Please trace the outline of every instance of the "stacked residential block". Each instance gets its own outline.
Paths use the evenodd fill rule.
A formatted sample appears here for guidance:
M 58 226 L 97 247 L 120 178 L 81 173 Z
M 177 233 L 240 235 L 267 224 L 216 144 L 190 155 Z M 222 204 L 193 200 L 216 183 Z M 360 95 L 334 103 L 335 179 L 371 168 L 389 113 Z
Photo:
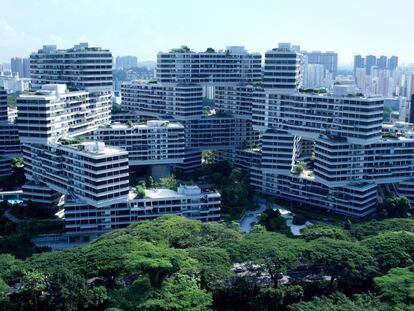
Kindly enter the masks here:
M 262 79 L 258 82 L 256 74 L 238 79 L 234 77 L 243 76 L 243 68 L 234 69 L 242 71 L 224 76 L 227 70 L 222 70 L 224 55 L 212 50 L 208 51 L 208 59 L 205 53 L 195 53 L 186 47 L 158 54 L 158 81 L 152 87 L 167 88 L 172 83 L 195 84 L 201 87 L 214 86 L 214 98 L 215 116 L 195 116 L 184 124 L 186 135 L 186 151 L 209 149 L 217 150 L 220 158 L 229 160 L 235 165 L 250 172 L 251 184 L 260 192 L 289 200 L 301 206 L 361 219 L 375 212 L 376 206 L 387 195 L 405 195 L 414 202 L 412 187 L 414 183 L 414 160 L 412 131 L 399 132 L 394 139 L 382 137 L 383 98 L 358 94 L 350 85 L 336 85 L 331 93 L 301 89 L 304 57 L 296 46 L 284 43 L 265 53 Z M 151 116 L 180 118 L 172 113 L 167 113 L 167 106 L 177 100 L 173 92 L 166 97 L 156 92 L 152 93 L 157 99 L 143 95 L 132 86 L 139 82 L 130 82 L 123 86 L 123 104 L 126 110 L 143 113 L 151 103 L 157 103 L 157 113 Z M 216 123 L 220 115 L 229 127 L 223 128 Z M 140 89 L 148 89 L 148 85 L 140 84 Z M 207 59 L 209 65 L 199 65 Z M 251 63 L 253 67 L 246 72 L 254 71 L 256 67 Z
M 244 47 L 233 47 L 218 51 L 209 48 L 204 52 L 195 52 L 186 47 L 158 53 L 157 62 L 157 81 L 148 83 L 137 81 L 126 82 L 121 86 L 122 100 L 122 109 L 131 113 L 131 118 L 149 119 L 154 117 L 174 120 L 179 122 L 184 126 L 185 136 L 185 150 L 183 163 L 176 165 L 176 169 L 186 173 L 193 171 L 201 166 L 201 151 L 207 149 L 224 151 L 229 154 L 243 146 L 254 145 L 257 138 L 253 131 L 251 118 L 246 118 L 226 112 L 217 114 L 206 115 L 203 111 L 203 105 L 208 93 L 227 87 L 252 83 L 257 83 L 261 81 L 261 55 L 257 53 L 248 53 Z
M 378 203 L 387 195 L 404 195 L 414 201 L 414 133 L 409 129 L 383 139 L 383 101 L 382 97 L 368 97 L 358 94 L 350 85 L 336 85 L 331 93 L 301 89 L 303 57 L 298 47 L 284 43 L 266 53 L 262 70 L 260 54 L 247 52 L 243 47 L 230 47 L 223 51 L 207 50 L 198 54 L 186 47 L 158 54 L 157 81 L 148 82 L 130 81 L 122 84 L 122 110 L 119 121 L 135 121 L 110 124 L 110 106 L 111 78 L 107 71 L 112 67 L 110 52 L 82 44 L 68 50 L 58 50 L 54 47 L 46 47 L 31 55 L 31 68 L 36 92 L 20 96 L 18 122 L 20 137 L 23 144 L 28 182 L 23 188 L 26 199 L 47 206 L 55 206 L 64 194 L 66 232 L 74 238 L 88 237 L 144 219 L 150 219 L 163 214 L 173 213 L 207 221 L 219 220 L 220 215 L 220 195 L 216 192 L 203 192 L 197 187 L 180 186 L 176 191 L 164 189 L 146 191 L 144 197 L 130 190 L 128 185 L 129 167 L 151 167 L 151 175 L 162 176 L 170 172 L 169 167 L 188 173 L 201 166 L 201 151 L 216 150 L 218 156 L 249 172 L 252 186 L 259 192 L 286 199 L 304 207 L 360 218 L 373 214 Z M 214 107 L 206 111 L 206 105 Z
M 129 185 L 129 176 L 130 166 L 150 166 L 154 175 L 159 174 L 163 176 L 170 172 L 162 167 L 184 162 L 184 128 L 180 123 L 163 120 L 152 120 L 138 124 L 129 124 L 110 123 L 112 75 L 112 56 L 108 50 L 90 47 L 86 44 L 80 44 L 68 50 L 59 50 L 52 46 L 47 46 L 37 52 L 32 54 L 30 60 L 34 91 L 18 96 L 18 127 L 25 160 L 25 173 L 28 181 L 23 187 L 25 201 L 33 201 L 38 206 L 53 208 L 64 201 L 66 233 L 71 240 L 88 239 L 109 230 L 124 227 L 134 221 L 149 219 L 165 214 L 178 214 L 206 221 L 216 221 L 220 219 L 220 195 L 216 192 L 204 192 L 196 186 L 192 187 L 180 186 L 176 191 L 164 189 L 148 189 L 144 196 L 137 195 Z

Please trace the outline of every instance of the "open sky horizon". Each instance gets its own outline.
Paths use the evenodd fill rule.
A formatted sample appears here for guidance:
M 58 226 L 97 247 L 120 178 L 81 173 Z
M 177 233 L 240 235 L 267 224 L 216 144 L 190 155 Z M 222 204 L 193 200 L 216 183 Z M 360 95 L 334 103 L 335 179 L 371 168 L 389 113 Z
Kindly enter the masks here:
M 9 62 L 11 57 L 26 57 L 46 44 L 54 44 L 61 48 L 68 48 L 80 42 L 89 42 L 91 46 L 98 46 L 110 49 L 114 56 L 123 55 L 136 55 L 139 61 L 156 60 L 157 52 L 185 45 L 197 51 L 204 51 L 208 46 L 219 50 L 232 45 L 244 45 L 249 51 L 263 53 L 267 50 L 276 47 L 278 42 L 290 42 L 301 46 L 303 50 L 337 51 L 340 65 L 352 64 L 354 54 L 398 56 L 402 64 L 414 63 L 414 42 L 411 38 L 412 32 L 412 13 L 414 9 L 414 1 L 406 0 L 396 0 L 392 2 L 384 0 L 350 0 L 343 2 L 328 0 L 305 1 L 271 0 L 244 1 L 238 0 L 211 0 L 204 2 L 185 0 L 168 1 L 164 0 L 152 1 L 114 0 L 73 0 L 69 1 L 49 0 L 2 0 L 0 5 L 2 13 L 0 17 L 0 63 Z

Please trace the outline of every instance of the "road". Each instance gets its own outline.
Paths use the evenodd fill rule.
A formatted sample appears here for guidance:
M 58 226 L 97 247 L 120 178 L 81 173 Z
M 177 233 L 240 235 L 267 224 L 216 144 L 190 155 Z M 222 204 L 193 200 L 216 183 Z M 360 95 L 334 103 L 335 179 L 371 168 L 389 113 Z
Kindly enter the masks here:
M 260 207 L 254 211 L 250 211 L 244 215 L 242 219 L 240 221 L 240 226 L 243 232 L 248 233 L 250 232 L 252 227 L 250 226 L 254 223 L 257 222 L 257 218 L 259 215 L 260 214 L 266 210 L 266 204 L 262 204 L 258 202 Z

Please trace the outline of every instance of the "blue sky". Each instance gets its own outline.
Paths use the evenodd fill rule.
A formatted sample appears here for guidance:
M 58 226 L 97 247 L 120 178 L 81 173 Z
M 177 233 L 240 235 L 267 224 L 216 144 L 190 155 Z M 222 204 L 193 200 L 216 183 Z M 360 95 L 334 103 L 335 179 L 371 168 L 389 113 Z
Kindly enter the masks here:
M 24 56 L 46 44 L 55 44 L 65 49 L 79 42 L 86 42 L 111 49 L 114 55 L 137 55 L 140 61 L 147 60 L 155 60 L 157 51 L 165 51 L 185 44 L 196 50 L 204 50 L 208 47 L 221 48 L 231 45 L 245 45 L 249 51 L 263 52 L 276 46 L 278 42 L 291 42 L 299 45 L 306 50 L 333 50 L 339 52 L 339 63 L 352 63 L 354 54 L 398 55 L 402 63 L 414 62 L 414 0 L 349 0 L 345 1 L 327 0 L 206 0 L 202 1 L 192 0 L 69 0 L 0 0 L 0 62 L 8 62 L 11 56 Z

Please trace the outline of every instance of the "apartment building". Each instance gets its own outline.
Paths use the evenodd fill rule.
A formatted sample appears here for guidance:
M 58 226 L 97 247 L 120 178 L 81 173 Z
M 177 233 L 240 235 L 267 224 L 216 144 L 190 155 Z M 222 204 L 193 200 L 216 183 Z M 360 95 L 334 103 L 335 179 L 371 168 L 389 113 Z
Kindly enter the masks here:
M 39 88 L 44 84 L 67 84 L 68 88 L 80 90 L 90 90 L 94 89 L 111 90 L 112 86 L 112 56 L 111 51 L 97 47 L 89 47 L 87 43 L 80 43 L 72 48 L 66 49 L 59 49 L 54 45 L 47 45 L 30 55 L 30 75 L 32 82 L 32 88 Z
M 115 204 L 104 208 L 97 208 L 91 205 L 68 202 L 65 206 L 65 230 L 71 241 L 79 240 L 80 237 L 85 238 L 93 237 L 102 232 L 125 227 L 133 222 L 153 219 L 160 216 L 170 214 L 175 214 L 202 221 L 218 221 L 220 218 L 220 195 L 216 192 L 203 192 L 198 186 L 190 186 L 180 185 L 176 191 L 168 189 L 154 189 L 146 190 L 144 197 L 140 198 L 133 191 L 129 192 L 129 198 L 127 202 Z
M 122 104 L 122 110 L 134 112 L 145 118 L 173 118 L 177 120 L 186 120 L 199 117 L 202 113 L 203 99 L 203 91 L 201 85 L 191 84 L 182 84 L 160 83 L 133 81 L 128 81 L 121 84 Z
M 275 48 L 266 52 L 263 73 L 263 79 L 262 84 L 264 88 L 271 89 L 276 89 L 290 91 L 300 88 L 302 84 L 302 78 L 303 56 L 294 45 L 293 47 L 290 43 L 279 43 L 278 48 Z
M 194 83 L 204 85 L 222 85 L 238 83 L 249 83 L 260 82 L 261 78 L 261 57 L 260 53 L 248 53 L 244 47 L 240 46 L 231 46 L 223 50 L 216 51 L 210 47 L 204 52 L 196 52 L 185 46 L 180 47 L 182 48 L 174 49 L 168 52 L 158 52 L 157 59 L 156 77 L 158 82 L 163 83 Z
M 178 123 L 162 120 L 150 120 L 150 121 L 134 124 L 128 124 L 114 123 L 100 127 L 94 131 L 89 136 L 93 141 L 104 141 L 107 145 L 116 146 L 128 151 L 129 157 L 129 166 L 157 165 L 162 164 L 171 165 L 183 162 L 185 142 L 184 141 L 184 127 Z
M 133 215 L 138 213 L 133 204 L 137 199 L 130 196 L 129 177 L 129 149 L 134 166 L 179 163 L 183 161 L 184 145 L 184 130 L 182 125 L 167 121 L 149 121 L 144 124 L 129 125 L 107 124 L 105 113 L 95 113 L 88 91 L 69 91 L 64 84 L 47 84 L 37 91 L 18 96 L 18 124 L 25 162 L 25 172 L 28 182 L 23 187 L 23 196 L 26 201 L 31 201 L 38 206 L 53 208 L 64 199 L 65 209 L 65 226 L 71 239 L 88 239 L 108 230 L 127 226 L 130 222 L 142 219 Z M 193 212 L 195 218 L 205 220 L 217 219 L 219 212 L 217 208 L 217 200 L 203 202 L 199 204 L 200 213 Z M 177 203 L 171 213 L 181 213 L 192 217 L 192 213 L 182 211 L 192 211 L 183 207 L 177 210 Z M 145 213 L 145 217 L 155 217 L 160 214 L 154 210 L 153 216 L 148 208 Z M 191 193 L 185 191 L 179 194 L 181 199 L 186 199 L 187 194 L 193 198 Z M 220 197 L 218 193 L 212 191 L 211 196 Z M 200 192 L 199 197 L 204 198 L 205 194 Z M 107 215 L 119 215 L 112 219 Z M 153 208 L 157 206 L 155 201 Z

